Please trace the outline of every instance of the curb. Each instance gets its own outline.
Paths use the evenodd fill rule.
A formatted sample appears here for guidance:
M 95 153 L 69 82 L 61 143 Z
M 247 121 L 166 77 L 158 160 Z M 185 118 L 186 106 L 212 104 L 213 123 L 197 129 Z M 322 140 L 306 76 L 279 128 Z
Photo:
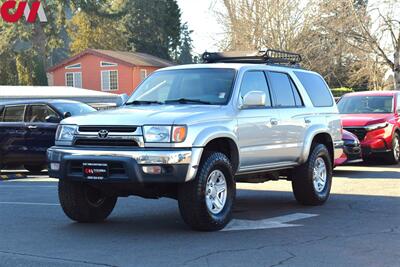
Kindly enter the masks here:
M 14 180 L 23 179 L 27 178 L 27 176 L 23 174 L 11 174 L 9 175 L 0 175 L 0 181 L 7 181 Z

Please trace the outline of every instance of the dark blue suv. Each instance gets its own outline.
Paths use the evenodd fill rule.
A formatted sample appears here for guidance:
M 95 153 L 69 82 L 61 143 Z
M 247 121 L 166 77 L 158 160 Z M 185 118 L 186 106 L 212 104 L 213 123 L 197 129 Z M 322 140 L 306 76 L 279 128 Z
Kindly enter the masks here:
M 56 131 L 59 123 L 63 119 L 71 116 L 75 116 L 96 111 L 95 109 L 83 103 L 74 101 L 62 100 L 26 100 L 24 101 L 0 103 L 0 172 L 3 166 L 11 168 L 22 166 L 29 171 L 33 173 L 41 172 L 47 166 L 46 152 L 48 148 L 54 145 Z

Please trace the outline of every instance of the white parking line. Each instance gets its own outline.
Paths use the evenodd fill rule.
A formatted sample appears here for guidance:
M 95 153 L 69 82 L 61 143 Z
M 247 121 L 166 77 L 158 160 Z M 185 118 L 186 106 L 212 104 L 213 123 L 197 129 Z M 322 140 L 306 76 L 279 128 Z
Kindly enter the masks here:
M 33 185 L 29 186 L 23 185 L 8 185 L 0 184 L 0 189 L 5 188 L 19 188 L 28 189 L 45 188 L 57 188 L 57 186 L 43 186 Z
M 288 224 L 289 222 L 315 217 L 320 215 L 316 214 L 295 213 L 288 215 L 282 216 L 261 220 L 254 221 L 248 220 L 234 220 L 224 229 L 221 231 L 229 231 L 252 230 L 257 230 L 266 229 L 281 228 L 292 227 L 303 226 L 298 224 Z
M 60 204 L 52 203 L 42 203 L 26 202 L 0 202 L 0 205 L 28 205 L 45 206 L 60 206 Z

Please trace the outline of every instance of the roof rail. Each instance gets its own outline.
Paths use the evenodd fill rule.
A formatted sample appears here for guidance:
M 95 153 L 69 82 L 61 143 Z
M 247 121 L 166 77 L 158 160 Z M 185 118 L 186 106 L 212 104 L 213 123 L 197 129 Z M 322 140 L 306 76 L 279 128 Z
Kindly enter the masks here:
M 217 52 L 213 53 L 209 52 L 205 52 L 202 57 L 202 58 L 205 63 L 244 63 L 267 64 L 277 64 L 292 65 L 297 65 L 303 60 L 300 54 L 290 52 L 271 49 L 252 52 Z

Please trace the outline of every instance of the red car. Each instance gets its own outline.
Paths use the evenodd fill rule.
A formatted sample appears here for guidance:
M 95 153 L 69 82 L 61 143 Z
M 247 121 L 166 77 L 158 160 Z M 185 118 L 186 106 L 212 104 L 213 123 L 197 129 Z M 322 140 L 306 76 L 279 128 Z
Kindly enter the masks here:
M 400 155 L 400 91 L 370 91 L 368 92 L 360 92 L 347 94 L 339 100 L 338 107 L 342 116 L 342 121 L 344 129 L 356 135 L 359 139 L 361 143 L 363 156 L 364 160 L 373 160 L 377 158 L 383 158 L 387 163 L 394 164 L 399 163 Z

